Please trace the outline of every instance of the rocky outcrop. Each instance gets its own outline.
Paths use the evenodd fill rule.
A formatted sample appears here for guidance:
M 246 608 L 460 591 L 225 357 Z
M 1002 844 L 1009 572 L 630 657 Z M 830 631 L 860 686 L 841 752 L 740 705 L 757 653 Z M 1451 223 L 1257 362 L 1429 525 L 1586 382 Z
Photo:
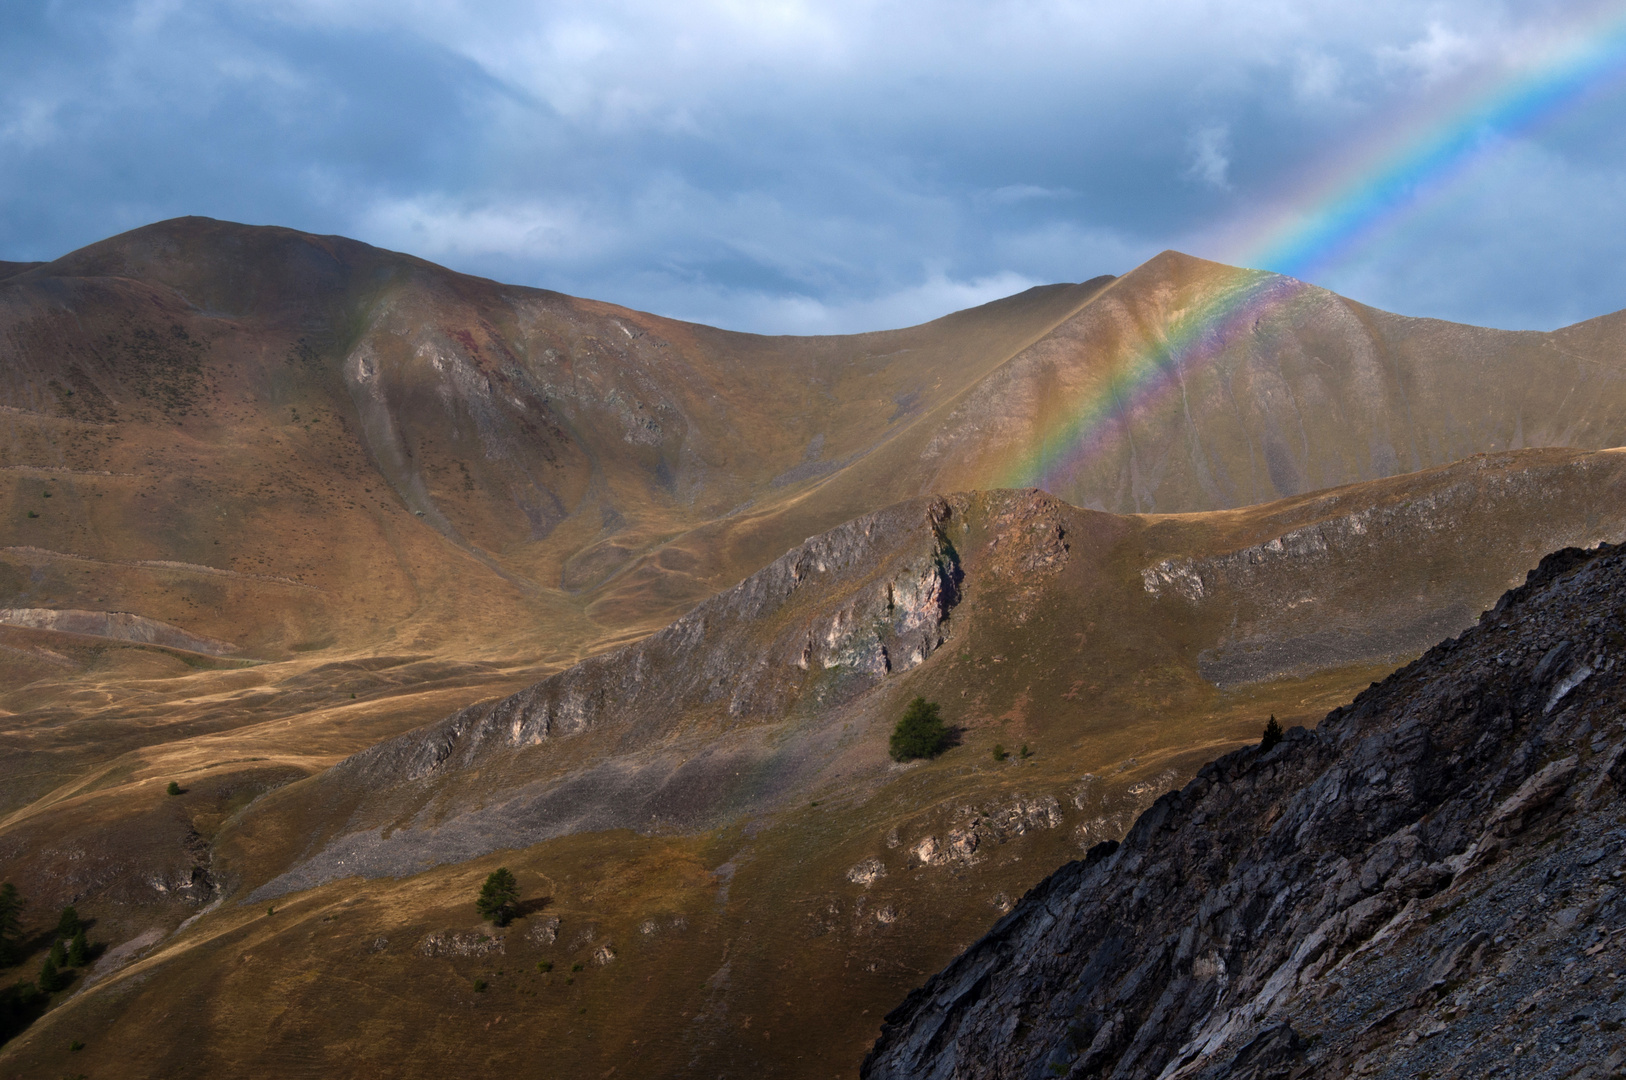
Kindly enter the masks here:
M 944 642 L 963 573 L 949 530 L 950 519 L 965 510 L 966 497 L 913 500 L 856 520 L 808 541 L 731 590 L 706 601 L 662 631 L 631 646 L 594 657 L 506 699 L 465 709 L 441 722 L 355 755 L 336 770 L 385 781 L 418 780 L 476 765 L 489 756 L 581 733 L 608 722 L 651 721 L 645 730 L 661 730 L 661 720 L 698 710 L 714 712 L 727 725 L 783 715 L 813 691 L 825 706 L 864 692 L 892 673 L 916 667 Z
M 255 901 L 352 873 L 393 874 L 568 833 L 606 828 L 701 829 L 777 804 L 825 765 L 839 734 L 830 731 L 842 708 L 929 659 L 948 639 L 965 574 L 957 544 L 971 520 L 1021 520 L 1026 529 L 1007 546 L 1026 576 L 1055 573 L 1065 561 L 1061 504 L 1031 490 L 917 499 L 862 517 L 807 541 L 761 571 L 643 641 L 587 660 L 496 703 L 483 703 L 347 758 L 321 777 L 319 797 L 352 801 L 341 829 L 322 849 L 250 894 Z M 593 757 L 581 760 L 583 736 Z
M 1274 749 L 1241 749 L 1204 767 L 1190 784 L 1157 800 L 1120 843 L 1102 843 L 1040 884 L 986 936 L 892 1012 L 862 1072 L 867 1077 L 1100 1077 L 1187 1080 L 1228 1078 L 1607 1075 L 1626 1059 L 1619 1036 L 1626 922 L 1626 828 L 1620 828 L 1626 779 L 1626 722 L 1620 704 L 1626 667 L 1626 546 L 1552 554 L 1477 624 L 1327 716 L 1314 732 L 1294 727 Z
M 172 625 L 130 613 L 40 608 L 0 608 L 0 625 L 5 625 L 101 638 L 116 641 L 144 644 L 220 656 L 234 654 L 240 650 L 231 643 L 190 633 Z

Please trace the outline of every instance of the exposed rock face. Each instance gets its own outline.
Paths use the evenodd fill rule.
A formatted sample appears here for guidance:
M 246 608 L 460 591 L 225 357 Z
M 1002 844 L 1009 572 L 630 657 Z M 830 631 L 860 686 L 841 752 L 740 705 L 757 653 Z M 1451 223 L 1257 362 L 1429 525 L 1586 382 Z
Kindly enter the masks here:
M 975 707 L 985 677 L 948 686 L 944 668 L 985 655 L 990 677 L 1010 644 L 1031 641 L 1024 662 L 1060 681 L 1034 691 L 1047 708 L 1074 713 L 1077 687 L 1120 677 L 1123 664 L 1160 665 L 1201 689 L 1254 672 L 1305 671 L 1407 655 L 1465 626 L 1548 546 L 1626 535 L 1626 453 L 1523 452 L 1475 459 L 1418 476 L 1303 497 L 1238 516 L 1196 519 L 1124 518 L 1068 506 L 1036 490 L 974 493 L 910 500 L 822 533 L 645 640 L 576 665 L 503 700 L 479 704 L 354 755 L 302 789 L 300 796 L 334 830 L 250 886 L 256 902 L 350 874 L 393 875 L 576 832 L 626 827 L 648 832 L 699 831 L 783 807 L 824 783 L 875 790 L 888 783 L 886 695 L 924 693 Z M 978 864 L 1007 836 L 1060 825 L 1060 805 L 972 808 L 906 838 L 914 865 L 964 868 Z M 1070 829 L 1084 844 L 1119 837 L 1161 791 L 1191 774 L 1170 772 L 1104 804 L 1075 789 L 1067 800 L 1092 815 Z M 1174 564 L 1173 550 L 1211 581 L 1196 604 L 1177 592 L 1147 588 L 1147 571 Z M 1072 632 L 1103 616 L 1124 627 L 1140 652 L 1114 652 L 1114 642 Z M 1274 645 L 1265 665 L 1235 664 L 1224 680 L 1212 677 L 1208 658 Z M 1404 503 L 1449 505 L 1451 533 L 1404 513 Z M 872 755 L 855 754 L 851 740 L 877 734 Z M 1320 530 L 1318 544 L 1281 543 Z
M 34 608 L 0 608 L 0 624 L 161 646 L 212 655 L 229 655 L 239 650 L 231 643 L 191 634 L 172 625 L 128 613 Z
M 423 956 L 471 957 L 505 953 L 504 938 L 480 932 L 463 932 L 445 931 L 428 935 L 419 945 L 419 951 Z
M 915 500 L 851 522 L 805 543 L 734 589 L 705 602 L 661 632 L 624 649 L 592 658 L 507 699 L 466 709 L 436 725 L 359 754 L 339 767 L 348 771 L 408 781 L 475 765 L 486 756 L 589 730 L 607 720 L 709 707 L 733 721 L 781 715 L 834 668 L 848 676 L 820 697 L 861 693 L 892 672 L 917 666 L 943 642 L 963 571 L 943 525 L 954 511 L 947 499 Z M 759 630 L 768 621 L 784 624 L 765 641 Z
M 863 1071 L 866 1077 L 1007 1077 L 1226 1078 L 1607 1075 L 1623 1061 L 1620 930 L 1626 926 L 1626 827 L 1626 721 L 1620 705 L 1626 666 L 1626 546 L 1555 553 L 1473 627 L 1332 713 L 1312 732 L 1296 727 L 1270 752 L 1246 748 L 1207 765 L 1185 789 L 1162 796 L 1119 843 L 1103 843 L 1041 883 L 986 936 L 893 1011 Z
M 764 746 L 763 728 L 823 717 L 925 661 L 946 641 L 964 573 L 953 537 L 971 512 L 980 519 L 1003 512 L 1049 524 L 1009 547 L 1019 557 L 1058 568 L 1066 546 L 1059 538 L 1062 505 L 1036 492 L 910 500 L 814 537 L 736 587 L 703 603 L 663 631 L 620 650 L 594 657 L 505 699 L 466 708 L 433 725 L 377 745 L 340 763 L 323 777 L 324 790 L 343 798 L 363 795 L 369 804 L 346 821 L 342 838 L 302 866 L 255 891 L 256 900 L 350 873 L 382 874 L 589 828 L 700 829 L 782 798 L 797 775 L 822 766 L 822 758 L 782 746 Z M 603 759 L 582 765 L 560 748 L 589 733 Z M 451 784 L 469 785 L 465 803 L 449 814 Z M 755 783 L 752 774 L 768 774 L 777 784 Z M 673 752 L 672 739 L 691 740 Z

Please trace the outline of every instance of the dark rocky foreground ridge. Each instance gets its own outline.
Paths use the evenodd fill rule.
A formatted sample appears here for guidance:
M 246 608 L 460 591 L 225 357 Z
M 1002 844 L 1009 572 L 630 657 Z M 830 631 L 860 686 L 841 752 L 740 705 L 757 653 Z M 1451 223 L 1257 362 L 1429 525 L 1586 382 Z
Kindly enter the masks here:
M 1473 626 L 1327 716 L 1314 732 L 1294 727 L 1274 749 L 1244 748 L 1207 765 L 1185 789 L 1162 796 L 1119 844 L 1105 843 L 1046 879 L 984 937 L 892 1012 L 862 1071 L 865 1077 L 1093 1077 L 1228 1080 L 1300 1077 L 1599 1077 L 1621 1075 L 1626 1058 L 1626 896 L 1619 885 L 1626 874 L 1626 719 L 1621 704 L 1626 644 L 1626 545 L 1555 552 Z

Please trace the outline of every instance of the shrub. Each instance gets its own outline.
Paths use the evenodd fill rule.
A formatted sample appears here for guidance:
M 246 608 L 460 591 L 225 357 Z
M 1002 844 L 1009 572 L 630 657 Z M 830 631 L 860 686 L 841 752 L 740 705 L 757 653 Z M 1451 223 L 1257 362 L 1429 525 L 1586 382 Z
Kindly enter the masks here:
M 1010 755 L 1003 746 L 1003 744 L 995 743 L 992 752 L 993 760 L 997 762 L 1002 762 L 1008 759 Z
M 1261 752 L 1268 751 L 1284 739 L 1284 731 L 1272 713 L 1263 731 L 1260 747 Z
M 482 917 L 491 920 L 498 926 L 506 926 L 517 913 L 518 895 L 517 882 L 513 874 L 505 866 L 491 873 L 483 885 L 476 903 L 477 910 Z
M 572 965 L 571 970 L 572 973 L 582 972 L 585 966 L 583 963 L 577 962 Z
M 1024 743 L 1021 745 L 1019 753 L 1020 758 L 1025 759 L 1031 757 L 1033 753 L 1030 749 L 1028 745 Z
M 473 990 L 478 993 L 482 993 L 487 989 L 488 985 L 487 980 L 480 978 L 473 979 Z
M 897 761 L 934 757 L 946 749 L 949 738 L 947 729 L 939 715 L 939 706 L 917 696 L 907 708 L 904 715 L 898 722 L 890 740 L 890 756 Z
M 539 961 L 536 966 L 536 970 L 540 973 L 548 973 L 553 969 L 553 965 L 551 961 Z
M 171 780 L 166 789 L 167 793 L 172 796 L 177 796 L 183 793 L 177 781 Z

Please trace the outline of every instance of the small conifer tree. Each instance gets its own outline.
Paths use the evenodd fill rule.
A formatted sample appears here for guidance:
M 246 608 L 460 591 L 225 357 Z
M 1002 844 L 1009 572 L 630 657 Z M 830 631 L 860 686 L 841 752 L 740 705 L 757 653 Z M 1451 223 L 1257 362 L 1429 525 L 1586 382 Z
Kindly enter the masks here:
M 1261 752 L 1268 751 L 1284 739 L 1284 731 L 1272 713 L 1263 731 L 1260 747 Z
M 65 947 L 62 941 L 58 938 L 53 944 L 49 954 L 49 959 L 58 970 L 67 964 Z
M 907 708 L 904 715 L 898 722 L 890 740 L 890 756 L 897 761 L 934 757 L 946 749 L 949 738 L 947 729 L 940 717 L 938 704 L 917 696 Z
M 51 956 L 47 956 L 42 965 L 37 984 L 41 992 L 49 994 L 59 989 L 61 981 L 57 965 Z
M 518 896 L 517 880 L 505 866 L 491 873 L 483 885 L 476 903 L 477 910 L 483 918 L 493 921 L 497 926 L 505 926 L 517 914 Z
M 60 916 L 56 932 L 58 937 L 65 938 L 71 938 L 81 930 L 82 922 L 75 908 L 71 905 L 64 908 Z
M 70 966 L 77 967 L 83 967 L 89 960 L 89 948 L 85 932 L 82 925 L 73 936 L 67 950 L 67 961 Z
M 168 795 L 177 796 L 183 793 L 177 781 L 171 780 L 166 789 Z
M 20 958 L 17 953 L 21 938 L 20 914 L 23 903 L 15 886 L 9 881 L 0 886 L 0 965 L 8 966 L 17 962 Z

